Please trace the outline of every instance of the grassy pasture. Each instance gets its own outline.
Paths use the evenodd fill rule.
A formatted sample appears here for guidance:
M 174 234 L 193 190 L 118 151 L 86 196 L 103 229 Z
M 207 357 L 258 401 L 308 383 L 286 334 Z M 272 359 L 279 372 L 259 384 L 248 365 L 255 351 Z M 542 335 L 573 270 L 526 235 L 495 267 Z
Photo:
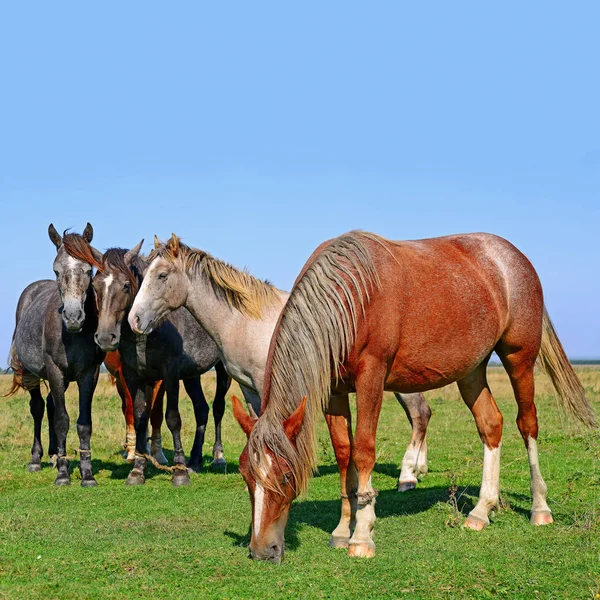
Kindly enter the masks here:
M 328 549 L 329 534 L 339 517 L 338 474 L 325 426 L 319 428 L 320 473 L 312 480 L 308 495 L 294 504 L 287 530 L 287 552 L 281 567 L 248 560 L 250 506 L 241 476 L 237 472 L 237 460 L 245 440 L 228 408 L 224 420 L 224 446 L 228 461 L 226 473 L 203 469 L 188 488 L 172 489 L 167 475 L 149 467 L 146 486 L 128 489 L 124 484 L 129 468 L 117 452 L 125 431 L 117 395 L 104 374 L 94 400 L 93 464 L 99 487 L 82 490 L 74 469 L 72 487 L 54 488 L 55 471 L 47 465 L 40 474 L 26 472 L 32 438 L 32 423 L 25 394 L 0 399 L 0 598 L 274 598 L 377 598 L 600 598 L 600 437 L 567 420 L 558 410 L 547 378 L 538 375 L 537 402 L 540 425 L 540 462 L 556 524 L 541 529 L 529 526 L 529 480 L 526 453 L 515 424 L 516 407 L 503 369 L 490 367 L 489 381 L 505 419 L 501 480 L 502 505 L 489 528 L 478 534 L 458 526 L 477 498 L 481 474 L 482 449 L 472 418 L 453 386 L 426 394 L 433 410 L 429 436 L 429 473 L 414 491 L 402 495 L 395 492 L 398 467 L 409 436 L 409 427 L 403 412 L 390 394 L 384 402 L 378 435 L 378 452 L 373 484 L 378 488 L 376 536 L 377 556 L 371 561 L 349 559 L 344 551 Z M 596 408 L 600 413 L 600 367 L 576 368 Z M 182 391 L 183 438 L 186 450 L 191 444 L 193 416 L 190 403 Z M 75 424 L 77 414 L 75 389 L 67 393 L 72 428 L 67 442 L 70 455 L 78 445 Z M 211 373 L 202 379 L 208 399 L 214 392 L 214 379 Z M 204 460 L 209 463 L 214 429 L 210 422 Z M 9 388 L 9 376 L 1 376 L 0 394 Z M 167 449 L 172 447 L 166 425 L 162 434 Z

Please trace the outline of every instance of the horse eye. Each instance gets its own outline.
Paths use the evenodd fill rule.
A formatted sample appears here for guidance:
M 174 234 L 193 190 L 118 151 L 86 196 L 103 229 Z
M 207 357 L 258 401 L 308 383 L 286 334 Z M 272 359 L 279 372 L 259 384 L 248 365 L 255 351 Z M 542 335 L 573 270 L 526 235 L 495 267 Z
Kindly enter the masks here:
M 125 292 L 130 290 L 130 285 L 129 283 L 125 283 L 123 288 Z
M 158 279 L 163 280 L 165 280 L 166 279 L 168 275 L 167 273 L 163 272 L 158 275 Z

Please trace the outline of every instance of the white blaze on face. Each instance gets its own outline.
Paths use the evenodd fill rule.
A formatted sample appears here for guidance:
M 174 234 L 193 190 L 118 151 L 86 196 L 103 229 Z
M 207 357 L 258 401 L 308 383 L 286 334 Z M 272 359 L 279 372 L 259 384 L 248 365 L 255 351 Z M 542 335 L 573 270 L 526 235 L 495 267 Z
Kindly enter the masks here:
M 110 286 L 112 284 L 113 280 L 113 275 L 111 274 L 106 277 L 104 281 L 105 287 L 102 309 L 107 310 L 108 308 L 108 298 Z
M 254 529 L 255 533 L 260 532 L 260 528 L 262 519 L 262 515 L 264 506 L 264 489 L 262 485 L 257 481 L 255 486 L 254 501 Z M 266 457 L 270 468 L 272 464 L 272 458 L 267 454 Z M 266 477 L 267 473 L 263 471 L 261 474 L 262 477 Z

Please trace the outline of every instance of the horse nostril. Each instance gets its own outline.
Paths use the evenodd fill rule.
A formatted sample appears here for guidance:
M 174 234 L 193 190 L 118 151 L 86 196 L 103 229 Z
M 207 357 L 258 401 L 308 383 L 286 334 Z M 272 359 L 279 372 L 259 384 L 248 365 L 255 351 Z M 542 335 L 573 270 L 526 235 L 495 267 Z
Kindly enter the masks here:
M 269 550 L 272 555 L 273 556 L 277 556 L 279 553 L 279 548 L 278 544 L 273 544 L 269 546 Z
M 134 318 L 134 323 L 137 328 L 139 328 L 141 323 L 140 317 L 137 315 L 135 315 Z
M 95 333 L 94 335 L 94 339 L 97 344 L 99 341 L 98 333 Z
M 111 335 L 111 342 L 114 343 L 116 341 L 117 337 L 113 332 Z

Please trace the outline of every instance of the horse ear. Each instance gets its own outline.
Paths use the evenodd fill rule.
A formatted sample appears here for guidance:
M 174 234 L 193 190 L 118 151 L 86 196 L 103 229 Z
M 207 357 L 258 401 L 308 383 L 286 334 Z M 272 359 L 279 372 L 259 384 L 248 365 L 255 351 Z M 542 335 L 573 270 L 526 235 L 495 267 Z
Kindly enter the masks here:
M 240 400 L 233 394 L 232 399 L 233 413 L 240 426 L 247 436 L 249 436 L 251 431 L 255 424 L 256 420 L 246 413 Z
M 97 266 L 101 265 L 103 259 L 103 255 L 100 251 L 95 248 L 91 246 L 90 245 L 90 250 L 93 257 L 97 264 L 98 265 L 94 265 Z
M 292 414 L 283 423 L 284 430 L 289 440 L 295 442 L 297 436 L 304 421 L 305 416 L 306 404 L 307 399 L 305 395 L 301 402 Z
M 124 262 L 128 267 L 134 259 L 138 256 L 142 246 L 144 242 L 143 238 L 137 245 L 125 253 L 124 258 Z
M 62 244 L 62 238 L 55 228 L 52 223 L 51 223 L 48 228 L 48 233 L 51 241 L 52 241 L 56 248 L 58 250 Z
M 161 243 L 159 239 L 155 234 L 154 237 L 154 248 L 157 249 L 161 246 Z
M 82 236 L 88 243 L 88 244 L 92 242 L 93 236 L 93 229 L 90 223 L 88 222 L 83 232 Z
M 175 257 L 177 257 L 179 253 L 179 238 L 175 235 L 177 234 L 172 233 L 172 235 L 169 241 L 169 247 L 172 253 Z

